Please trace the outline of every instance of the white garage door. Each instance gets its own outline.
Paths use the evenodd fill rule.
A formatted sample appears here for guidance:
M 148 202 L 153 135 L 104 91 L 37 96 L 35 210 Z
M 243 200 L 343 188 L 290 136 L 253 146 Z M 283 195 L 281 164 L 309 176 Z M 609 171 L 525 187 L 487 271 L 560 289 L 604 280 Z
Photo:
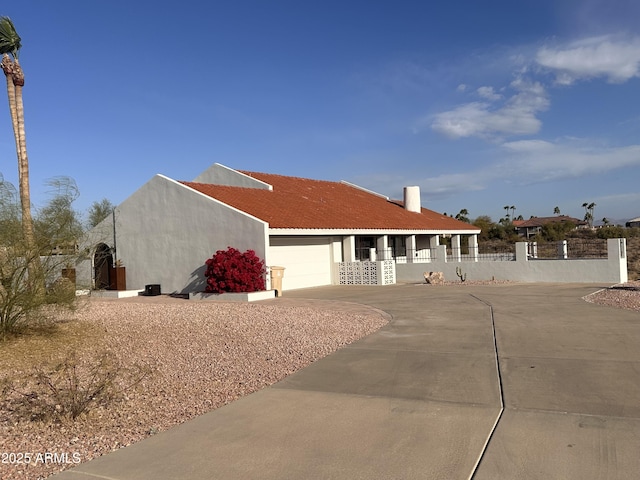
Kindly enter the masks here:
M 281 266 L 285 267 L 283 279 L 283 291 L 316 286 L 328 285 L 332 284 L 331 272 L 332 262 L 330 238 L 324 237 L 270 237 L 269 258 L 269 266 Z

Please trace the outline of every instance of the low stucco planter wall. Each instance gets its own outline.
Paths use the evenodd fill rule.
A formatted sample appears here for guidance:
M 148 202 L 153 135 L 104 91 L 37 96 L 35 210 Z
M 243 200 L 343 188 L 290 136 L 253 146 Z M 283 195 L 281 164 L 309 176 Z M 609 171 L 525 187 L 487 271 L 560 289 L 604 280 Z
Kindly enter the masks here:
M 90 295 L 94 297 L 111 298 L 124 298 L 135 297 L 144 294 L 144 290 L 90 290 Z
M 202 300 L 226 302 L 250 302 L 275 298 L 275 290 L 266 290 L 268 291 L 263 291 L 243 293 L 225 293 L 221 294 L 201 292 L 189 293 L 189 300 Z

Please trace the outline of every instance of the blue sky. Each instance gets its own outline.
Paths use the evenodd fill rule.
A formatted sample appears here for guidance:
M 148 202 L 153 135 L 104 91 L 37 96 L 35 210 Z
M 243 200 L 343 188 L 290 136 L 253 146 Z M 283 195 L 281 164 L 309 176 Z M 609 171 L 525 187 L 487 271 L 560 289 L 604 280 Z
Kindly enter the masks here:
M 46 180 L 58 176 L 74 177 L 81 194 L 75 206 L 84 212 L 92 202 L 106 197 L 117 205 L 158 172 L 179 180 L 191 180 L 215 161 L 239 169 L 331 180 L 346 180 L 399 199 L 404 185 L 420 185 L 424 207 L 453 214 L 466 207 L 472 218 L 486 214 L 498 221 L 505 205 L 516 205 L 516 216 L 550 216 L 557 205 L 565 215 L 584 216 L 583 202 L 596 202 L 595 218 L 625 219 L 640 215 L 640 3 L 634 0 L 580 1 L 344 1 L 149 1 L 23 0 L 6 5 L 0 15 L 11 16 L 24 42 L 20 58 L 26 77 L 24 100 L 32 194 L 37 207 L 46 201 Z M 0 174 L 17 186 L 17 161 L 6 100 L 0 100 Z

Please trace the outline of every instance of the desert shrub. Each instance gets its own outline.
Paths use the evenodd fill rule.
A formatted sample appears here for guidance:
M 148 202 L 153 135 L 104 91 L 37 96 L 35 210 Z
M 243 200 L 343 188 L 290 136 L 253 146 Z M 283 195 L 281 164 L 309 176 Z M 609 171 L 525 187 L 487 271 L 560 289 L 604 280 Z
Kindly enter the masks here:
M 596 233 L 597 237 L 602 239 L 617 238 L 622 238 L 627 236 L 628 231 L 629 230 L 619 226 L 604 226 L 606 227 L 599 228 Z
M 35 271 L 30 267 L 34 258 L 39 257 L 37 253 L 27 251 L 19 245 L 13 245 L 6 247 L 0 246 L 0 341 L 24 331 L 27 327 L 45 319 L 52 305 L 73 311 L 77 306 L 77 301 L 75 293 L 75 284 L 66 278 L 57 277 L 60 267 L 68 263 L 69 256 L 50 256 L 40 258 L 39 269 Z M 39 284 L 45 284 L 44 292 L 39 288 Z M 7 235 L 0 234 L 0 240 Z
M 540 234 L 536 235 L 536 241 L 545 241 L 550 242 L 559 241 L 565 239 L 569 233 L 575 230 L 575 223 L 568 221 L 563 221 L 559 222 L 551 222 L 542 226 Z
M 31 372 L 15 378 L 2 378 L 0 391 L 4 399 L 0 404 L 1 409 L 11 411 L 15 417 L 31 420 L 48 420 L 65 417 L 74 420 L 94 407 L 100 406 L 106 407 L 153 373 L 154 369 L 147 365 L 136 365 L 125 367 L 111 352 L 103 351 L 87 358 L 81 358 L 74 352 L 70 352 L 61 360 L 38 366 Z
M 70 205 L 77 196 L 77 191 L 70 181 L 57 179 L 49 183 L 57 188 L 52 199 L 43 209 L 38 211 L 34 218 L 36 243 L 35 248 L 28 248 L 24 239 L 19 207 L 14 187 L 0 177 L 0 341 L 22 332 L 26 327 L 43 319 L 44 313 L 51 304 L 72 309 L 76 307 L 75 288 L 70 282 L 56 281 L 61 266 L 74 263 L 78 256 L 74 249 L 80 234 L 79 223 L 73 210 Z M 72 255 L 53 255 L 61 246 L 72 250 Z
M 257 257 L 253 250 L 248 250 L 243 253 L 234 248 L 230 247 L 226 250 L 218 250 L 214 256 L 206 261 L 206 269 L 205 273 L 206 281 L 206 292 L 214 293 L 235 292 L 251 292 L 265 290 L 265 270 L 264 261 Z

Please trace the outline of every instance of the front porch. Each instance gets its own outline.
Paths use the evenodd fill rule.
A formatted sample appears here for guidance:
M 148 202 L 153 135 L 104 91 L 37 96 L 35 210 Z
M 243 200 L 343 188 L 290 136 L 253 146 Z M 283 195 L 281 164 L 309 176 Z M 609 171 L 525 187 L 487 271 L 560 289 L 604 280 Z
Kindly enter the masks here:
M 478 234 L 435 234 L 389 235 L 356 235 L 343 237 L 342 248 L 344 262 L 363 261 L 377 261 L 392 260 L 398 263 L 426 263 L 439 259 L 447 259 L 451 261 L 470 260 L 475 262 L 479 259 Z M 441 238 L 446 238 L 446 244 L 441 244 Z

